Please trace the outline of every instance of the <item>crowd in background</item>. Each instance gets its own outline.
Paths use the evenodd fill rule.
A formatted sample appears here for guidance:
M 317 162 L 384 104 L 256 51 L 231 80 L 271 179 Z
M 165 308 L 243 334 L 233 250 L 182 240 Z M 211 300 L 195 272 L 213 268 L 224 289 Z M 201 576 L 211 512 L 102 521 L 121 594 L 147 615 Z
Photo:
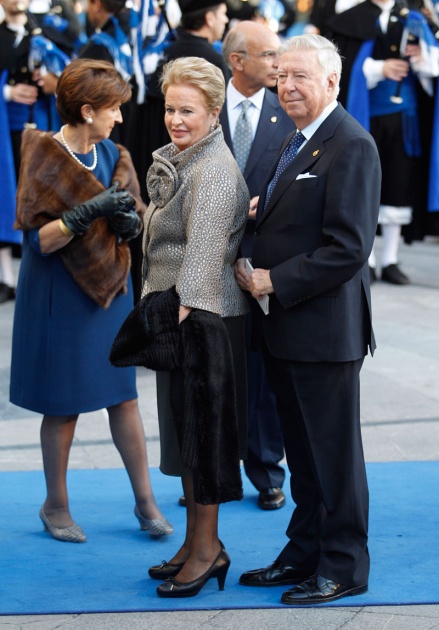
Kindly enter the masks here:
M 338 44 L 347 60 L 344 65 L 340 101 L 346 106 L 353 42 L 357 53 L 359 45 L 373 35 L 374 24 L 380 14 L 379 5 L 388 17 L 387 2 L 367 3 L 376 8 L 366 16 L 349 18 L 358 0 L 271 0 L 227 0 L 225 19 L 208 32 L 204 27 L 197 33 L 198 24 L 185 23 L 186 16 L 193 17 L 193 2 L 168 0 L 164 3 L 146 0 L 141 4 L 127 0 L 2 0 L 0 18 L 0 128 L 5 148 L 0 164 L 3 201 L 0 211 L 0 303 L 14 299 L 16 282 L 11 257 L 20 255 L 21 234 L 14 229 L 16 181 L 20 163 L 20 145 L 23 128 L 29 126 L 56 131 L 62 125 L 54 104 L 57 78 L 69 60 L 78 56 L 110 61 L 134 89 L 131 103 L 125 104 L 122 111 L 124 121 L 111 137 L 127 146 L 132 155 L 141 186 L 142 197 L 147 202 L 146 175 L 152 160 L 152 152 L 169 141 L 162 121 L 163 101 L 159 86 L 157 66 L 166 50 L 166 59 L 192 54 L 206 58 L 222 69 L 226 79 L 230 78 L 226 63 L 221 56 L 223 34 L 240 20 L 253 20 L 267 26 L 282 39 L 305 32 L 313 32 L 328 36 Z M 427 213 L 431 141 L 435 110 L 435 91 L 434 80 L 427 88 L 428 72 L 415 87 L 420 144 L 403 164 L 398 161 L 388 175 L 392 187 L 405 181 L 407 190 L 385 204 L 409 209 L 395 217 L 395 213 L 380 218 L 380 230 L 386 244 L 382 268 L 397 263 L 397 251 L 401 233 L 408 243 L 439 231 L 437 214 Z M 408 3 L 398 0 L 393 11 L 401 23 L 404 9 L 412 8 L 427 17 L 428 27 L 433 37 L 438 30 L 439 20 L 434 6 L 430 1 L 412 0 Z M 132 247 L 135 300 L 139 297 L 141 258 L 140 241 Z M 408 277 L 391 268 L 383 274 L 384 279 L 401 284 L 409 282 Z M 377 263 L 373 253 L 370 262 L 372 280 L 378 276 Z M 402 59 L 399 42 L 393 42 L 393 57 Z M 382 162 L 393 162 L 393 156 L 382 155 Z M 197 34 L 199 38 L 187 40 L 187 32 Z M 204 2 L 199 5 L 204 9 L 211 3 Z M 336 18 L 341 14 L 347 19 Z
M 158 508 L 150 485 L 133 365 L 156 368 L 163 473 L 181 476 L 187 515 L 186 539 L 171 560 L 150 568 L 150 577 L 166 581 L 156 590 L 161 597 L 195 596 L 210 577 L 216 577 L 222 591 L 230 560 L 218 534 L 218 506 L 242 497 L 239 460 L 258 492 L 258 506 L 265 511 L 284 506 L 284 468 L 279 465 L 285 448 L 296 508 L 287 533 L 291 541 L 271 566 L 243 573 L 240 582 L 248 586 L 294 584 L 281 600 L 288 604 L 326 601 L 367 591 L 369 560 L 367 545 L 367 489 L 359 419 L 359 374 L 365 354 L 374 350 L 369 286 L 378 279 L 398 286 L 411 283 L 398 260 L 399 244 L 436 233 L 439 204 L 439 110 L 436 105 L 436 81 L 439 74 L 439 20 L 433 3 L 409 6 L 399 0 L 315 0 L 268 0 L 211 4 L 212 0 L 146 0 L 138 6 L 115 0 L 1 0 L 4 14 L 0 29 L 0 172 L 2 195 L 0 214 L 0 302 L 16 299 L 11 377 L 11 402 L 43 414 L 41 440 L 47 495 L 39 514 L 46 530 L 59 541 L 86 542 L 86 535 L 70 516 L 66 479 L 69 453 L 79 413 L 107 407 L 113 438 L 130 476 L 139 526 L 158 538 L 174 531 Z M 123 379 L 108 359 L 110 346 L 121 323 L 135 314 L 148 328 L 147 358 L 133 360 Z M 23 252 L 17 293 L 12 256 Z M 378 223 L 382 242 L 380 261 L 372 248 Z M 173 337 L 161 337 L 167 316 Z M 166 359 L 156 367 L 155 343 Z M 137 324 L 133 327 L 135 352 L 140 344 Z

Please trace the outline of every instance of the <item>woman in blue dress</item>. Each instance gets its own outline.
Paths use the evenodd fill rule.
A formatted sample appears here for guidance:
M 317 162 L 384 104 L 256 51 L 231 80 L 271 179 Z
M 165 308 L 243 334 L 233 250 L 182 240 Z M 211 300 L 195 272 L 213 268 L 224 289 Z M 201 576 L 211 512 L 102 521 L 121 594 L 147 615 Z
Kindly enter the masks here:
M 23 253 L 18 283 L 13 335 L 10 400 L 15 404 L 42 414 L 41 440 L 47 495 L 39 514 L 46 530 L 57 540 L 85 543 L 86 535 L 71 517 L 66 480 L 69 454 L 79 414 L 107 408 L 113 440 L 127 469 L 135 497 L 135 514 L 142 528 L 154 536 L 170 535 L 174 530 L 158 509 L 150 483 L 144 431 L 138 407 L 134 368 L 123 371 L 112 367 L 108 358 L 113 339 L 133 305 L 128 241 L 139 233 L 145 208 L 140 198 L 138 181 L 128 152 L 108 139 L 115 124 L 122 121 L 120 105 L 130 99 L 131 89 L 109 62 L 80 59 L 72 62 L 61 75 L 57 89 L 57 106 L 65 124 L 56 135 L 35 130 L 25 130 L 22 147 L 22 161 L 17 197 L 17 228 L 24 232 Z

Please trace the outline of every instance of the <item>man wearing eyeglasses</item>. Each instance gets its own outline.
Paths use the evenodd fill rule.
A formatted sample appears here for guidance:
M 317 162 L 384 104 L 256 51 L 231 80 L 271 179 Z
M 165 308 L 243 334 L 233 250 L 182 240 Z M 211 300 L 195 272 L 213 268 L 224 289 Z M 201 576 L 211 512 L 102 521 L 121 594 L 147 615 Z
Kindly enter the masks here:
M 227 86 L 226 99 L 220 118 L 226 142 L 236 157 L 249 189 L 251 199 L 247 228 L 241 247 L 242 256 L 251 258 L 251 248 L 253 240 L 257 202 L 263 183 L 277 156 L 280 147 L 286 135 L 294 129 L 294 124 L 281 107 L 277 95 L 268 88 L 275 88 L 277 82 L 279 38 L 268 28 L 255 22 L 242 21 L 229 31 L 223 43 L 223 55 L 234 76 Z M 279 463 L 284 453 L 282 435 L 273 392 L 267 381 L 261 351 L 252 351 L 249 338 L 247 357 L 248 380 L 248 457 L 244 464 L 245 472 L 258 491 L 258 506 L 263 510 L 279 509 L 286 503 L 282 488 L 286 473 Z M 247 107 L 246 120 L 243 124 L 243 107 Z M 238 136 L 244 125 L 244 138 Z M 250 338 L 250 319 L 248 325 L 248 335 Z M 245 130 L 247 125 L 247 141 Z

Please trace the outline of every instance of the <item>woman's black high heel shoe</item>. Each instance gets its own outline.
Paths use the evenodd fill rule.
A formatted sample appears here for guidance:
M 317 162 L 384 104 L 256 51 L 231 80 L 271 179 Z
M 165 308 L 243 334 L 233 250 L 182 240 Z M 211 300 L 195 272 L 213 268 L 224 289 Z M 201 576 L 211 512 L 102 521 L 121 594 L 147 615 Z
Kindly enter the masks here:
M 225 579 L 230 565 L 230 558 L 223 547 L 210 568 L 202 575 L 198 578 L 190 582 L 184 583 L 180 582 L 174 577 L 170 577 L 162 584 L 157 587 L 157 593 L 160 597 L 175 598 L 191 597 L 197 595 L 210 578 L 217 578 L 218 582 L 218 586 L 220 591 L 224 590 Z
M 150 567 L 148 571 L 149 576 L 153 579 L 160 580 L 165 580 L 178 574 L 182 568 L 184 564 L 184 562 L 177 564 L 171 564 L 164 560 L 163 560 L 161 564 Z
M 153 579 L 160 580 L 165 580 L 178 574 L 184 565 L 184 561 L 178 564 L 173 564 L 166 562 L 168 561 L 163 560 L 161 564 L 150 567 L 148 571 L 149 576 Z M 219 541 L 221 549 L 225 549 L 224 545 L 220 539 Z

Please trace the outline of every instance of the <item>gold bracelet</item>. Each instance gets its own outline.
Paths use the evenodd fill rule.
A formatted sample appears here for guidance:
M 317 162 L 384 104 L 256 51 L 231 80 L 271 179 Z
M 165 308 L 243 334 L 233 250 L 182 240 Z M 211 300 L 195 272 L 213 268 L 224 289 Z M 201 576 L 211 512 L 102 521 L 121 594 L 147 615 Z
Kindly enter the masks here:
M 72 238 L 74 235 L 69 229 L 63 222 L 62 219 L 59 219 L 59 226 L 61 231 L 64 236 Z

